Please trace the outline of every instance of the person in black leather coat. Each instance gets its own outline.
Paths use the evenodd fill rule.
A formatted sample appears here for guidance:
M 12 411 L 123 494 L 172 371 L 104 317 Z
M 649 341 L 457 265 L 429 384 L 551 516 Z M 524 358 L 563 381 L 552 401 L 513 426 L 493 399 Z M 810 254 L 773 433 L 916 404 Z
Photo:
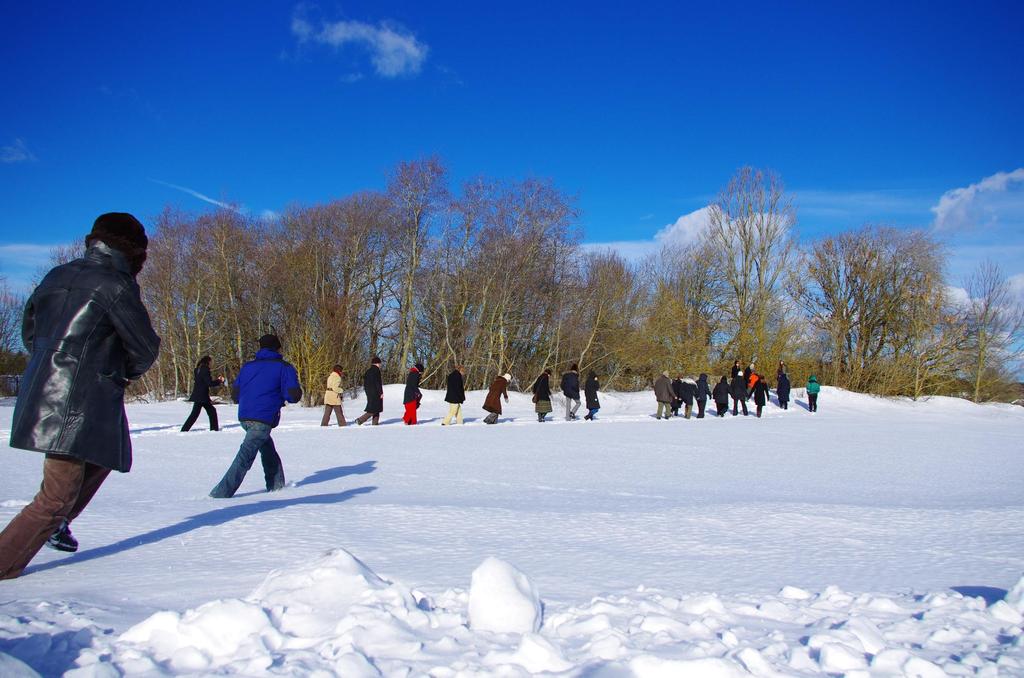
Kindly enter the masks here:
M 78 548 L 66 526 L 82 512 L 111 470 L 129 472 L 132 462 L 132 449 L 123 401 L 125 388 L 149 369 L 156 359 L 160 342 L 151 324 L 135 279 L 145 261 L 148 242 L 143 225 L 128 213 L 101 214 L 85 241 L 87 250 L 81 258 L 52 269 L 33 292 L 24 309 L 22 337 L 31 355 L 21 383 L 12 423 L 10 446 L 45 453 L 42 486 L 35 497 L 0 534 L 0 579 L 18 577 L 48 538 L 57 549 L 72 551 Z

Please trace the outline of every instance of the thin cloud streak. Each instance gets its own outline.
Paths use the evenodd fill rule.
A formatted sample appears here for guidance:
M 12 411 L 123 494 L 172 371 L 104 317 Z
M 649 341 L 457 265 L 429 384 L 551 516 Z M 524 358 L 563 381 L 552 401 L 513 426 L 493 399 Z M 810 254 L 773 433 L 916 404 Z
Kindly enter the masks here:
M 34 162 L 38 159 L 29 149 L 25 141 L 21 138 L 16 138 L 11 145 L 0 147 L 0 162 L 7 164 L 13 164 L 27 162 Z
M 151 182 L 183 192 L 207 203 L 242 214 L 246 213 L 244 208 L 228 203 L 214 199 L 193 189 L 153 178 L 149 178 Z

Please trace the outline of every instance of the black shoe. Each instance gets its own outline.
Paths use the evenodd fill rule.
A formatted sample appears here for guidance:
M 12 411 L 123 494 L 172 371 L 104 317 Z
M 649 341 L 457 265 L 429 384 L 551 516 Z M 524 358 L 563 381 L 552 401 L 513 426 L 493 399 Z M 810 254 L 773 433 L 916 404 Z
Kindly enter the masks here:
M 61 526 L 51 535 L 47 541 L 47 545 L 56 550 L 72 553 L 78 550 L 79 544 L 72 534 L 67 522 L 62 522 Z

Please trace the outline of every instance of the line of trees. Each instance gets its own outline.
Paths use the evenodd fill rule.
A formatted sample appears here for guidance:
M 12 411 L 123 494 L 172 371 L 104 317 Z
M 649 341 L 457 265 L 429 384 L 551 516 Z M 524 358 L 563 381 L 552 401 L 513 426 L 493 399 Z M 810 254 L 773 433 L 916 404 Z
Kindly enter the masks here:
M 140 284 L 163 345 L 160 360 L 137 388 L 164 398 L 186 393 L 198 358 L 210 353 L 229 378 L 252 353 L 255 338 L 268 331 L 279 333 L 306 389 L 307 405 L 320 402 L 321 384 L 334 364 L 342 364 L 353 387 L 372 354 L 382 356 L 387 380 L 399 381 L 413 361 L 426 363 L 425 385 L 440 386 L 452 364 L 466 365 L 467 387 L 484 388 L 495 375 L 510 370 L 524 389 L 544 367 L 595 369 L 606 388 L 642 389 L 663 369 L 689 374 L 722 374 L 734 359 L 753 360 L 771 381 L 778 361 L 785 361 L 794 380 L 817 372 L 827 384 L 886 395 L 962 394 L 977 401 L 1016 398 L 1024 314 L 997 266 L 985 263 L 967 283 L 967 300 L 950 294 L 945 270 L 948 254 L 930 233 L 869 225 L 800 247 L 793 236 L 797 210 L 776 173 L 749 168 L 739 169 L 709 208 L 709 226 L 696 242 L 669 246 L 641 261 L 628 261 L 616 252 L 583 247 L 576 200 L 543 180 L 501 181 L 478 177 L 453 192 L 445 165 L 435 157 L 397 165 L 383 190 L 359 193 L 322 204 L 292 207 L 270 222 L 227 209 L 196 216 L 168 209 L 158 217 Z M 75 253 L 62 250 L 54 258 L 64 261 Z

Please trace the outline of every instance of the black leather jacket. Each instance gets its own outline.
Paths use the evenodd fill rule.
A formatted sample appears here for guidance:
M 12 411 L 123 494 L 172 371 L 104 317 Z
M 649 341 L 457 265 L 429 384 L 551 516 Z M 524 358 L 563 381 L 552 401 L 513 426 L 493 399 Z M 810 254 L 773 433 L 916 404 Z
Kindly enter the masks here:
M 124 388 L 130 381 L 141 377 L 156 360 L 160 341 L 154 331 L 125 256 L 100 241 L 89 248 L 82 258 L 52 269 L 34 291 L 26 305 L 23 323 L 23 340 L 31 356 L 21 383 L 12 423 L 10 447 L 70 456 L 120 472 L 129 471 L 132 460 L 128 424 L 123 405 Z

